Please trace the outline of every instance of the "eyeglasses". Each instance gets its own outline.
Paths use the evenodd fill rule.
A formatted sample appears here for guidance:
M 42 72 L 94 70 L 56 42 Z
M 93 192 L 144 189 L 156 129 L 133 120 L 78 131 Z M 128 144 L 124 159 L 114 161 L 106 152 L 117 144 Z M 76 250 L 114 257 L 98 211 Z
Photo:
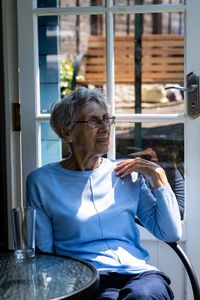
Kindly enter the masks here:
M 107 125 L 108 126 L 110 126 L 115 123 L 115 121 L 116 117 L 114 116 L 107 116 L 102 119 L 101 119 L 97 117 L 93 117 L 85 121 L 76 121 L 73 127 L 78 123 L 87 123 L 88 127 L 93 128 L 97 128 L 103 123 Z

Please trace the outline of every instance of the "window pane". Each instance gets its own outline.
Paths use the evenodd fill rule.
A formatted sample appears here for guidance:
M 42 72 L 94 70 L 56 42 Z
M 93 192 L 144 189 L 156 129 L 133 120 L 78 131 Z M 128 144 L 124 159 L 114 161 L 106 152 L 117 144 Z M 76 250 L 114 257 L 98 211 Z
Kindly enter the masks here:
M 97 86 L 102 87 L 102 79 L 105 85 L 106 80 L 105 75 L 105 45 L 104 30 L 105 32 L 104 18 L 100 15 L 83 15 L 81 16 L 62 16 L 61 19 L 61 67 L 61 88 L 62 96 L 69 93 L 72 90 L 79 85 L 84 86 Z M 98 41 L 96 38 L 98 35 Z
M 155 124 L 145 123 L 129 123 L 117 122 L 116 127 L 116 153 L 118 159 L 142 157 L 143 158 L 155 162 L 164 168 L 170 184 L 176 195 L 182 217 L 184 212 L 184 125 L 181 123 L 174 124 L 164 123 Z M 152 183 L 146 177 L 146 179 L 149 185 Z
M 39 56 L 40 83 L 40 113 L 48 113 L 50 110 L 51 104 L 56 100 L 60 98 L 60 69 L 59 52 L 60 54 L 59 37 L 60 28 L 59 21 L 59 17 L 52 16 L 50 17 L 38 17 L 38 40 L 39 50 L 38 48 Z
M 164 167 L 166 166 L 173 167 L 174 163 L 176 163 L 176 166 L 180 169 L 182 173 L 184 172 L 183 168 L 184 164 L 184 125 L 181 123 L 135 123 L 116 121 L 116 146 L 117 158 L 123 158 L 134 157 L 137 155 L 145 157 L 150 159 L 150 153 L 146 153 L 146 149 L 151 148 L 155 151 L 155 155 L 157 161 Z M 139 154 L 142 150 L 144 153 Z
M 61 142 L 57 135 L 53 132 L 50 126 L 49 122 L 44 121 L 40 123 L 41 129 L 41 151 L 42 165 L 44 165 L 50 162 L 54 162 L 60 160 L 61 160 Z
M 100 6 L 105 5 L 105 0 L 69 0 L 59 0 L 61 1 L 55 0 L 38 0 L 37 7 L 69 7 L 94 6 Z
M 128 15 L 123 14 L 115 16 L 115 87 L 116 113 L 142 113 L 145 109 L 149 109 L 153 113 L 166 113 L 183 112 L 183 94 L 179 91 L 174 89 L 164 90 L 168 86 L 176 86 L 178 87 L 184 83 L 184 56 L 183 15 L 179 13 L 166 13 L 162 14 L 152 14 L 136 15 L 132 14 Z
M 185 3 L 185 0 L 115 0 L 115 4 L 118 5 L 134 5 L 151 4 L 176 4 Z

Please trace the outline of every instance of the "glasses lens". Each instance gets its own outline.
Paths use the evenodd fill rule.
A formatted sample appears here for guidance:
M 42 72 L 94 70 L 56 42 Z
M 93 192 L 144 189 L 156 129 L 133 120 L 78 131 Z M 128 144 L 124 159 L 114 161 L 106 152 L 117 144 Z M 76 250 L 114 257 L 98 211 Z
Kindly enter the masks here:
M 102 122 L 107 125 L 109 126 L 113 124 L 115 120 L 115 119 L 114 115 L 113 117 L 107 117 L 102 120 L 98 118 L 93 118 L 88 120 L 87 123 L 88 121 L 88 126 L 92 128 L 96 128 L 100 126 Z
M 103 119 L 103 122 L 108 125 L 111 125 L 112 123 L 112 121 L 110 117 L 107 117 Z
M 113 116 L 114 117 L 110 117 L 109 120 L 109 124 L 112 125 L 115 121 L 115 117 Z
M 97 118 L 92 118 L 94 119 L 89 119 L 88 122 L 88 126 L 92 128 L 95 128 L 99 126 L 99 119 Z

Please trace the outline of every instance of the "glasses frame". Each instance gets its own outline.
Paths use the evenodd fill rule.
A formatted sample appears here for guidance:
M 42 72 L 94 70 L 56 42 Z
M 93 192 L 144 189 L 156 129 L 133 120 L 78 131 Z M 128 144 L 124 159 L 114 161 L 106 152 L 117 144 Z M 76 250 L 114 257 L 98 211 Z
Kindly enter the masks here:
M 87 120 L 81 121 L 83 120 L 79 120 L 74 123 L 73 127 L 74 129 L 74 126 L 78 123 L 87 123 L 88 127 L 91 128 L 99 128 L 101 125 L 103 123 L 109 126 L 113 125 L 115 123 L 116 117 L 114 116 L 108 116 L 110 117 L 106 117 L 102 119 L 101 119 L 97 117 L 96 116 L 97 124 L 93 126 L 92 124 L 92 127 L 90 121 L 95 118 L 91 118 Z M 109 121 L 107 124 L 108 119 Z

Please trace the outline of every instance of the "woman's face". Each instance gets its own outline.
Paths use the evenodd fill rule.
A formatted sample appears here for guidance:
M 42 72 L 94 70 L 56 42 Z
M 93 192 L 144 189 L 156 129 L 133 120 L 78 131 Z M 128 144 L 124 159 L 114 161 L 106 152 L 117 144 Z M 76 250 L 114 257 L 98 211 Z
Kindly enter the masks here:
M 70 134 L 72 153 L 89 156 L 90 157 L 103 155 L 107 153 L 109 148 L 110 142 L 110 126 L 106 124 L 102 121 L 98 128 L 92 128 L 86 123 L 76 123 L 76 124 Z M 109 116 L 108 111 L 97 103 L 95 102 L 90 102 L 83 107 L 79 114 L 78 121 L 86 121 L 92 118 L 97 118 L 102 119 Z

